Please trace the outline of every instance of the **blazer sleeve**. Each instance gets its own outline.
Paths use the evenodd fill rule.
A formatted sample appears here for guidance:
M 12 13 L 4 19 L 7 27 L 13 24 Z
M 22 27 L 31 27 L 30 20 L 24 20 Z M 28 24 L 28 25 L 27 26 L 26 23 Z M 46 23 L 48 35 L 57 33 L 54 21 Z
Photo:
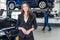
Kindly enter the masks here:
M 20 19 L 20 15 L 18 15 L 18 19 L 16 23 L 16 29 L 18 29 L 20 22 L 19 24 Z
M 36 16 L 34 16 L 33 23 L 33 25 L 34 29 L 38 29 L 37 28 Z

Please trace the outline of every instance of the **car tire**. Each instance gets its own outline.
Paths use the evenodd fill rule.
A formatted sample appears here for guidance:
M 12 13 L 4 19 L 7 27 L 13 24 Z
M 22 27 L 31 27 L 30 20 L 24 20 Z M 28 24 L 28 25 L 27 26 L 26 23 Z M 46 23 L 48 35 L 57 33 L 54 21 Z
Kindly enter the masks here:
M 47 3 L 44 1 L 40 1 L 39 3 L 39 7 L 42 9 L 46 8 L 47 7 Z
M 14 10 L 15 8 L 15 4 L 12 2 L 8 4 L 8 9 L 10 10 Z

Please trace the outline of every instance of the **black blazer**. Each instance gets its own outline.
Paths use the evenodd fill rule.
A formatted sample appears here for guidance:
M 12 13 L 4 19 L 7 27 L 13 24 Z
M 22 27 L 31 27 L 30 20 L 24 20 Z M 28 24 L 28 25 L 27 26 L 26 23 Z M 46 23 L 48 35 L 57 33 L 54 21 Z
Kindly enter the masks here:
M 36 18 L 35 16 L 33 20 L 30 19 L 30 16 L 28 19 L 26 23 L 25 24 L 24 18 L 21 14 L 18 16 L 18 20 L 17 23 L 16 28 L 21 27 L 26 28 L 24 29 L 28 30 L 32 28 L 32 24 L 36 30 L 37 27 Z M 28 37 L 33 36 L 33 32 L 32 31 L 29 35 L 25 35 L 20 29 L 18 35 L 21 37 Z

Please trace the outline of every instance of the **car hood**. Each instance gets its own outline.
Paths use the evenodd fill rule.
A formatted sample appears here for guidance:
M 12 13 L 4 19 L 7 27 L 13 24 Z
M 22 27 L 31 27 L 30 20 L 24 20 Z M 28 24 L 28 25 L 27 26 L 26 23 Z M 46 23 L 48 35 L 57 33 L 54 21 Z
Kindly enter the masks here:
M 5 30 L 15 28 L 16 22 L 12 20 L 1 20 L 0 23 L 0 30 Z

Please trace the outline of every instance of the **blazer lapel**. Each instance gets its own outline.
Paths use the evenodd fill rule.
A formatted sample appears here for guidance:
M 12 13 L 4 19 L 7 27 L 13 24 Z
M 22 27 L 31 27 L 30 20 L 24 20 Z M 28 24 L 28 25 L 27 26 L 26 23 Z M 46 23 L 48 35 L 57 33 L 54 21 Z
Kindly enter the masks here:
M 27 21 L 28 24 L 30 21 L 30 16 Z

